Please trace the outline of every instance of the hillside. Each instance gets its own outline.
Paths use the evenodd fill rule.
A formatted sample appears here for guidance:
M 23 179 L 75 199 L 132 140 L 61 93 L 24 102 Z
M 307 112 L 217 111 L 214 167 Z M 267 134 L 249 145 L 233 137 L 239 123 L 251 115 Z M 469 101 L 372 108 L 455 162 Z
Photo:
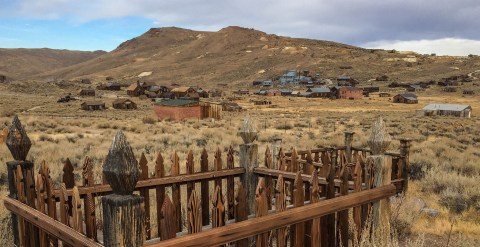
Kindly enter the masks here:
M 44 49 L 4 49 L 0 48 L 0 75 L 4 75 L 13 80 L 20 80 L 30 78 L 34 78 L 36 74 L 42 73 L 53 70 L 66 67 L 92 59 L 105 53 L 102 51 L 89 52 L 81 51 L 59 50 L 42 48 Z
M 308 70 L 321 73 L 325 77 L 335 77 L 341 75 L 353 76 L 363 82 L 384 74 L 388 75 L 390 80 L 412 82 L 424 80 L 433 80 L 448 76 L 468 73 L 478 69 L 480 61 L 477 57 L 441 57 L 404 52 L 365 49 L 333 42 L 276 36 L 252 29 L 237 27 L 227 27 L 215 32 L 204 32 L 172 27 L 168 28 L 153 28 L 139 37 L 127 41 L 121 44 L 113 51 L 84 62 L 44 73 L 34 79 L 56 78 L 63 79 L 76 79 L 88 77 L 97 81 L 104 81 L 106 76 L 110 76 L 120 80 L 136 80 L 140 74 L 148 75 L 142 79 L 158 81 L 164 83 L 177 83 L 195 85 L 213 85 L 217 83 L 226 83 L 242 85 L 255 79 L 268 79 L 281 74 L 288 69 Z M 351 69 L 341 69 L 342 66 L 351 66 Z

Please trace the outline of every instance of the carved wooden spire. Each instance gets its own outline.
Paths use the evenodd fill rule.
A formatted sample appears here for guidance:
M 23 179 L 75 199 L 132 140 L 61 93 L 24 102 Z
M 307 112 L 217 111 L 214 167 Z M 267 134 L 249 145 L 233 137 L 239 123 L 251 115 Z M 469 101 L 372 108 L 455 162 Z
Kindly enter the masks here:
M 119 130 L 114 138 L 103 167 L 103 173 L 107 181 L 115 194 L 127 195 L 132 193 L 140 176 L 140 171 L 138 163 L 134 156 L 132 148 L 127 141 L 125 136 L 121 130 Z
M 368 141 L 368 144 L 370 147 L 372 155 L 381 155 L 385 153 L 387 149 L 391 142 L 391 137 L 388 133 L 386 129 L 386 126 L 382 118 L 383 117 L 378 117 L 376 121 L 373 126 L 371 134 Z
M 245 144 L 247 144 L 251 143 L 257 139 L 257 136 L 258 132 L 253 121 L 249 115 L 247 114 L 245 117 L 239 133 L 243 140 Z
M 30 140 L 27 134 L 18 117 L 19 116 L 15 116 L 10 127 L 8 129 L 8 133 L 6 141 L 6 144 L 15 160 L 22 161 L 26 160 L 27 155 L 32 145 Z

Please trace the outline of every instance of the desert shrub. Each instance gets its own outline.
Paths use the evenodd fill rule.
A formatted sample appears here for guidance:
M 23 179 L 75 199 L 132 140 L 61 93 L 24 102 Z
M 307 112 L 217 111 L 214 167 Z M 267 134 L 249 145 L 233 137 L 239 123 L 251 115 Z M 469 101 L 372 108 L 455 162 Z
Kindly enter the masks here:
M 410 165 L 410 176 L 409 174 L 410 179 L 415 180 L 420 180 L 424 178 L 428 168 L 426 167 L 428 166 L 423 163 L 415 162 L 411 162 Z
M 55 139 L 47 135 L 43 134 L 39 136 L 39 141 L 43 142 L 47 142 L 58 143 L 58 140 Z
M 472 207 L 472 200 L 470 200 L 466 194 L 455 191 L 449 189 L 445 189 L 441 194 L 439 202 L 442 206 L 446 207 L 449 211 L 454 213 L 456 214 L 460 214 L 467 210 L 471 205 Z
M 289 122 L 282 122 L 284 123 L 279 123 L 275 125 L 275 128 L 279 130 L 289 130 L 293 128 L 293 125 Z
M 144 117 L 142 120 L 143 123 L 146 124 L 154 124 L 158 121 L 154 118 L 152 117 Z

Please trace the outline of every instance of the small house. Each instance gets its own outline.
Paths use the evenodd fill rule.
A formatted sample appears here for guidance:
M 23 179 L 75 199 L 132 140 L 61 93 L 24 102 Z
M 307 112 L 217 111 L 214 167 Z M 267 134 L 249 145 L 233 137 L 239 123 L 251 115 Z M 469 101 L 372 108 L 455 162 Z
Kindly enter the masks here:
M 463 93 L 465 95 L 473 95 L 476 93 L 472 90 L 464 90 Z
M 332 93 L 330 89 L 331 88 L 323 87 L 320 87 L 316 88 L 310 88 L 305 91 L 311 93 L 307 96 L 309 97 L 316 98 L 330 98 Z
M 425 91 L 425 89 L 419 85 L 408 85 L 407 90 L 407 91 L 412 92 Z
M 94 97 L 96 94 L 95 90 L 91 88 L 86 88 L 88 89 L 82 89 L 79 93 L 80 96 L 90 96 Z
M 118 100 L 114 100 L 112 104 L 113 108 L 118 109 L 137 109 L 137 105 L 132 100 L 128 99 L 116 99 Z
M 362 99 L 363 97 L 363 90 L 362 88 L 354 87 L 343 87 L 339 89 L 338 94 L 338 98 L 343 99 Z
M 144 94 L 144 88 L 139 84 L 141 83 L 137 82 L 130 85 L 127 89 L 127 95 L 132 96 L 138 97 L 139 96 L 143 94 Z
M 380 92 L 379 95 L 379 97 L 391 97 L 391 94 L 386 92 Z
M 393 103 L 398 103 L 413 104 L 417 104 L 418 102 L 417 96 L 415 94 L 409 93 L 405 93 L 403 94 L 398 94 L 393 97 Z
M 105 104 L 104 102 L 95 101 L 91 101 L 89 102 L 83 102 L 81 105 L 81 109 L 89 111 L 98 110 L 102 110 L 106 109 Z
M 371 85 L 370 86 L 366 86 L 362 87 L 364 93 L 375 93 L 380 91 L 380 90 L 379 86 L 375 86 Z
M 282 96 L 282 94 L 280 90 L 269 90 L 266 92 L 266 96 Z
M 248 89 L 246 90 L 238 90 L 233 92 L 234 94 L 243 95 L 248 95 L 249 94 L 249 90 Z
M 262 81 L 261 85 L 264 87 L 269 87 L 273 86 L 273 82 L 270 80 L 264 80 L 266 81 Z
M 199 97 L 198 93 L 197 92 L 194 88 L 185 86 L 181 87 L 178 87 L 171 90 L 170 92 L 174 94 L 175 98 L 194 98 L 198 99 Z
M 253 100 L 251 101 L 255 104 L 253 105 L 271 105 L 271 101 L 265 100 Z
M 452 116 L 457 117 L 470 118 L 471 116 L 472 108 L 470 105 L 448 104 L 431 104 L 426 106 L 422 109 L 421 110 L 417 110 L 417 116 L 436 116 L 434 115 L 443 116 Z
M 337 85 L 340 86 L 355 86 L 357 83 L 357 81 L 351 77 L 347 76 L 340 76 L 338 77 L 337 78 Z
M 114 83 L 109 83 L 103 84 L 98 86 L 97 89 L 102 90 L 117 91 L 121 90 L 121 85 L 119 83 L 113 82 Z
M 190 118 L 195 118 L 200 119 L 202 115 L 202 110 L 199 101 L 195 100 L 176 99 L 174 100 L 168 100 L 159 102 L 154 104 L 154 110 L 159 120 L 169 119 L 171 120 L 178 121 Z

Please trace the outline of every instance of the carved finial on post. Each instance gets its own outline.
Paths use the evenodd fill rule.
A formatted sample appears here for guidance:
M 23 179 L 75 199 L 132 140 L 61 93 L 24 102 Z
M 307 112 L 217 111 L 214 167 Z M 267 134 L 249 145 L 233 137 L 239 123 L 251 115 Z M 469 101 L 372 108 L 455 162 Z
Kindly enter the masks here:
M 12 122 L 12 124 L 8 129 L 8 133 L 6 141 L 6 144 L 10 151 L 15 161 L 25 161 L 32 144 L 29 138 L 18 117 L 19 116 L 15 116 Z
M 122 131 L 120 129 L 114 138 L 103 167 L 103 173 L 107 181 L 110 185 L 114 194 L 109 195 L 102 197 L 103 209 L 103 234 L 105 246 L 142 246 L 145 240 L 145 222 L 144 198 L 140 196 L 132 194 L 140 175 L 140 171 L 138 163 L 134 156 L 132 149 Z
M 243 140 L 245 144 L 249 144 L 254 142 L 257 138 L 258 136 L 258 132 L 253 121 L 249 115 L 247 114 L 245 117 L 239 133 Z
M 392 140 L 386 129 L 386 126 L 382 118 L 383 117 L 378 117 L 376 121 L 373 126 L 370 137 L 369 136 L 368 144 L 371 150 L 371 154 L 374 155 L 383 155 L 386 151 Z
M 240 145 L 240 166 L 246 170 L 241 179 L 242 184 L 244 185 L 246 190 L 249 214 L 254 212 L 255 208 L 255 191 L 257 183 L 257 177 L 254 173 L 254 168 L 258 166 L 258 144 L 253 143 L 257 138 L 258 132 L 252 120 L 249 115 L 246 115 L 242 126 L 239 133 L 245 143 Z
M 125 136 L 121 130 L 119 130 L 114 138 L 103 167 L 103 173 L 107 181 L 110 185 L 114 194 L 124 195 L 128 195 L 132 194 L 140 175 L 140 171 L 137 160 L 135 159 L 132 148 L 127 141 Z
M 29 200 L 27 200 L 27 204 L 31 205 L 36 203 L 30 198 L 34 198 L 35 190 L 35 186 L 33 186 L 31 190 L 29 186 L 25 186 L 23 192 L 17 192 L 17 182 L 15 178 L 15 174 L 18 166 L 20 167 L 25 180 L 34 181 L 33 163 L 26 160 L 27 156 L 32 144 L 17 115 L 13 119 L 12 123 L 8 128 L 8 133 L 6 137 L 6 144 L 14 159 L 14 161 L 7 162 L 9 193 L 9 197 L 16 199 L 18 198 L 17 194 L 25 194 Z M 14 244 L 18 246 L 20 245 L 19 233 L 17 220 L 17 216 L 12 213 L 12 228 Z

